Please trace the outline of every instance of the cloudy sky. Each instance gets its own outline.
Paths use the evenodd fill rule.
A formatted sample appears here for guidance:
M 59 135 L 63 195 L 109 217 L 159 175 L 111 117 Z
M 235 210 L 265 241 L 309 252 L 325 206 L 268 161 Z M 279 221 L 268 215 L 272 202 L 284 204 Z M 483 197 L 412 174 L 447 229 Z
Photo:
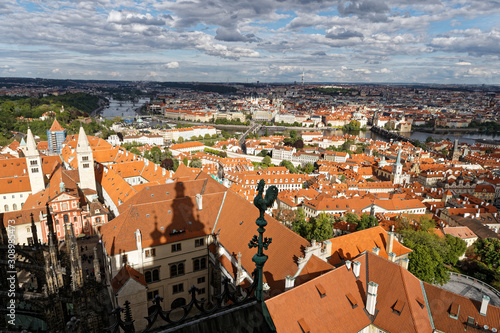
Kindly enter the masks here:
M 61 78 L 175 81 L 252 82 L 299 82 L 304 72 L 305 82 L 405 82 L 471 84 L 500 84 L 500 0 L 181 0 L 32 0 L 0 0 L 0 76 Z

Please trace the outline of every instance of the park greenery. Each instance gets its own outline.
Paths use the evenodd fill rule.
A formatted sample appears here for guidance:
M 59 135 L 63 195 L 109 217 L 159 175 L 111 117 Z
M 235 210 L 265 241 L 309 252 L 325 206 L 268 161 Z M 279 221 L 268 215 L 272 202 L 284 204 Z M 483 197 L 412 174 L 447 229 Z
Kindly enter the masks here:
M 2 126 L 0 130 L 0 145 L 4 145 L 10 143 L 13 139 L 12 132 L 17 132 L 26 133 L 29 126 L 34 135 L 39 136 L 42 140 L 46 140 L 46 132 L 51 126 L 55 118 L 66 129 L 68 134 L 77 134 L 82 124 L 87 134 L 94 135 L 99 132 L 103 137 L 107 138 L 110 134 L 115 134 L 108 128 L 112 125 L 108 123 L 99 124 L 93 119 L 87 122 L 82 122 L 83 118 L 88 118 L 90 113 L 99 107 L 101 102 L 100 97 L 82 93 L 75 93 L 56 96 L 48 96 L 39 98 L 27 97 L 14 97 L 4 96 L 0 97 L 0 122 Z M 45 114 L 50 116 L 44 120 L 39 118 Z
M 312 89 L 312 90 L 317 92 L 323 94 L 334 96 L 343 95 L 354 95 L 359 93 L 359 91 L 353 88 L 333 87 L 316 87 Z
M 316 218 L 310 218 L 308 222 L 306 219 L 303 210 L 299 208 L 293 221 L 291 226 L 293 231 L 309 241 L 315 240 L 318 241 L 323 241 L 329 239 L 333 237 L 333 227 L 334 219 L 332 215 L 324 213 L 319 214 Z
M 361 130 L 366 130 L 366 127 L 361 127 L 361 126 L 360 122 L 356 120 L 352 120 L 349 124 L 344 125 L 342 128 L 343 131 L 348 132 L 357 132 Z
M 225 151 L 221 151 L 213 149 L 208 148 L 204 148 L 204 151 L 207 153 L 218 156 L 222 158 L 226 158 L 227 157 L 227 153 Z

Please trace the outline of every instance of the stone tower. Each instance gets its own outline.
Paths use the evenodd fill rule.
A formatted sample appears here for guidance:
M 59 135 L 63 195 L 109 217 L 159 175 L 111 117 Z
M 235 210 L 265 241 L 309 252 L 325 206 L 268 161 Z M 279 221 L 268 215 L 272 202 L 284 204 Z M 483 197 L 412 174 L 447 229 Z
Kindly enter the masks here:
M 461 152 L 458 146 L 458 139 L 455 139 L 453 150 L 452 157 L 452 161 L 458 161 L 460 157 L 461 153 Z
M 30 128 L 28 128 L 27 137 L 25 156 L 26 156 L 26 163 L 28 171 L 32 194 L 37 193 L 45 189 L 45 184 L 42 167 L 42 160 L 39 153 L 32 133 Z
M 94 166 L 93 154 L 83 127 L 80 127 L 78 142 L 76 150 L 77 154 L 78 169 L 80 181 L 80 188 L 85 189 L 91 189 L 96 191 L 96 186 Z
M 401 147 L 400 145 L 397 157 L 396 162 L 393 167 L 392 173 L 393 175 L 393 183 L 396 184 L 401 184 L 402 182 L 402 167 L 403 167 L 401 163 Z

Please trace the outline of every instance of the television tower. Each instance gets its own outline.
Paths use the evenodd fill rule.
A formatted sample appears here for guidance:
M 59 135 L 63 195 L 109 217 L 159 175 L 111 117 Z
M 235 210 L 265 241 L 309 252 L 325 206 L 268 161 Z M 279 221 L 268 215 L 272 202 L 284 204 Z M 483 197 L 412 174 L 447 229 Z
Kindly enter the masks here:
M 304 86 L 304 70 L 303 68 L 302 79 L 302 86 Z

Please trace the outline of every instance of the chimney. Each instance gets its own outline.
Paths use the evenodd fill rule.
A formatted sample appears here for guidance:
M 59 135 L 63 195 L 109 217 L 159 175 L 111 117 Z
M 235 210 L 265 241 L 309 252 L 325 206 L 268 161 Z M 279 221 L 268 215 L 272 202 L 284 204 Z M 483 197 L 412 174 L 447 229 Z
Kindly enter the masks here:
M 483 295 L 482 301 L 480 309 L 480 315 L 486 316 L 487 314 L 488 305 L 490 300 L 490 297 L 486 295 Z
M 348 270 L 351 270 L 351 261 L 347 260 L 346 262 L 345 260 L 345 264 Z
M 285 278 L 285 288 L 286 290 L 290 289 L 294 287 L 294 281 L 295 281 L 293 277 L 291 275 L 287 275 Z
M 393 250 L 393 246 L 394 238 L 395 237 L 394 232 L 390 231 L 392 232 L 387 232 L 387 236 L 386 253 L 390 254 Z
M 374 247 L 372 251 L 373 251 L 374 254 L 379 255 L 380 248 L 378 247 Z
M 136 239 L 136 244 L 137 248 L 139 251 L 140 253 L 142 250 L 142 241 L 141 232 L 138 228 L 135 233 Z
M 409 258 L 403 258 L 401 261 L 401 265 L 404 269 L 408 270 L 409 262 Z
M 377 297 L 378 284 L 372 281 L 371 280 L 368 284 L 367 298 L 366 307 L 367 312 L 371 315 L 375 315 L 375 308 L 377 300 L 376 301 Z
M 202 210 L 202 195 L 200 194 L 196 194 L 195 199 L 196 199 L 196 203 L 198 208 L 198 210 Z
M 395 262 L 396 256 L 397 255 L 393 252 L 391 252 L 389 253 L 388 254 L 389 259 L 391 262 Z
M 332 254 L 332 245 L 331 241 L 327 240 L 325 240 L 324 242 L 323 240 L 324 250 L 325 252 L 328 257 L 330 257 Z
M 359 261 L 355 261 L 353 264 L 353 272 L 356 278 L 359 278 L 360 272 L 361 263 Z

